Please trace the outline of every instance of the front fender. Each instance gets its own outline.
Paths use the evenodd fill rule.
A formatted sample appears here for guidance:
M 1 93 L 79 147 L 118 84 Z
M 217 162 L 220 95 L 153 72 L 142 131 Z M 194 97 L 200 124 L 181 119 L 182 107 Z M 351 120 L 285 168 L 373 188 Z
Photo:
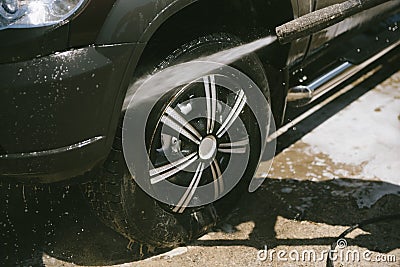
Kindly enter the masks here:
M 109 14 L 96 40 L 96 44 L 134 43 L 146 43 L 161 24 L 171 16 L 191 4 L 198 1 L 198 0 L 123 0 L 117 0 Z
M 146 44 L 157 29 L 165 20 L 185 7 L 199 0 L 117 0 L 109 13 L 107 18 L 95 41 L 97 45 L 109 45 L 121 43 L 136 43 L 135 48 L 132 52 L 130 57 L 128 66 L 124 74 L 115 103 L 112 118 L 109 125 L 108 136 L 114 136 L 118 124 L 124 98 L 125 94 L 142 53 L 145 48 Z

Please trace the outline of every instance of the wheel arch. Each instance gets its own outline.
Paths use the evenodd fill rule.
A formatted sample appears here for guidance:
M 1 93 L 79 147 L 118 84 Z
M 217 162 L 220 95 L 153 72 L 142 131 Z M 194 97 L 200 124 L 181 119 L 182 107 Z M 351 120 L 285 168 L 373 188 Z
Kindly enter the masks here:
M 226 31 L 237 36 L 245 42 L 251 41 L 269 35 L 275 35 L 275 28 L 291 19 L 298 14 L 298 0 L 237 0 L 233 1 L 229 0 L 143 0 L 139 1 L 123 0 L 117 0 L 110 12 L 96 40 L 97 45 L 106 45 L 122 43 L 134 43 L 147 45 L 138 45 L 134 51 L 136 59 L 142 59 L 153 45 L 167 47 L 171 45 L 177 46 L 176 42 L 182 43 L 193 37 L 190 35 L 208 34 L 212 31 Z M 280 60 L 279 65 L 286 63 L 286 58 L 279 56 Z
M 151 65 L 168 53 L 172 51 L 191 38 L 195 38 L 203 34 L 208 34 L 212 31 L 224 31 L 236 35 L 246 43 L 268 35 L 274 35 L 274 28 L 290 20 L 297 14 L 297 0 L 273 0 L 269 1 L 263 0 L 239 0 L 235 1 L 227 0 L 159 0 L 143 1 L 118 0 L 114 5 L 107 18 L 98 36 L 96 44 L 103 45 L 122 43 L 137 43 L 133 51 L 121 85 L 114 114 L 115 121 L 110 125 L 111 132 L 115 129 L 120 115 L 122 103 L 127 89 L 132 81 L 133 76 L 140 77 L 147 66 Z M 259 52 L 261 59 L 265 53 L 269 57 L 265 67 L 273 70 L 272 77 L 268 77 L 271 83 L 278 85 L 284 84 L 284 77 L 282 69 L 285 68 L 289 51 L 289 45 L 281 46 L 277 43 Z M 276 120 L 280 121 L 285 97 L 285 89 L 280 86 L 271 85 L 272 95 L 280 95 Z M 204 14 L 208 14 L 206 18 L 217 18 L 217 20 L 204 19 Z M 203 19 L 204 23 L 199 23 L 199 19 Z

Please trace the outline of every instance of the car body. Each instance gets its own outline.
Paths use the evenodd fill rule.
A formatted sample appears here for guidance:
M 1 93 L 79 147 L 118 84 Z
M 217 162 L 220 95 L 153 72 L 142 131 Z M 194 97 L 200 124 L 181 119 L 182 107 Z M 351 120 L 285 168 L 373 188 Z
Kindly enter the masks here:
M 152 50 L 169 51 L 193 36 L 210 31 L 227 31 L 239 37 L 246 43 L 268 35 L 273 35 L 276 27 L 313 11 L 344 1 L 336 0 L 275 0 L 271 1 L 259 0 L 221 1 L 199 0 L 87 0 L 71 16 L 54 24 L 38 27 L 11 27 L 0 30 L 0 177 L 30 183 L 34 182 L 47 183 L 62 181 L 81 175 L 101 164 L 110 152 L 121 114 L 121 109 L 127 89 L 135 77 L 140 76 L 141 67 L 154 61 Z M 289 87 L 298 83 L 299 77 L 304 77 L 308 69 L 308 78 L 317 77 L 334 62 L 339 60 L 340 54 L 331 55 L 335 46 L 372 27 L 372 23 L 398 16 L 400 1 L 394 0 L 360 12 L 342 21 L 315 33 L 285 44 L 276 43 L 257 52 L 269 71 L 272 103 L 275 118 L 279 125 L 284 115 Z

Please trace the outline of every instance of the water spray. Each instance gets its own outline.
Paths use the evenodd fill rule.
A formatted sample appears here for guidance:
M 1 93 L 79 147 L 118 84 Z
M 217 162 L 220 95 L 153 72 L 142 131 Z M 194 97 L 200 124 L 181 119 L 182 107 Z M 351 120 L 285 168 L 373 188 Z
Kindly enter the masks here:
M 153 80 L 152 84 L 157 87 L 152 92 L 162 92 L 169 88 L 174 88 L 180 85 L 189 83 L 213 71 L 212 66 L 218 66 L 211 64 L 196 64 L 196 68 L 192 68 L 192 64 L 180 64 L 168 68 L 162 71 L 157 77 L 157 81 Z M 274 36 L 269 36 L 264 38 L 245 44 L 209 55 L 192 60 L 191 62 L 211 62 L 228 65 L 240 59 L 245 56 L 254 52 L 273 43 L 278 39 Z M 139 79 L 128 89 L 123 106 L 123 111 L 126 111 L 130 101 L 138 88 L 148 79 L 153 78 L 154 74 L 150 75 L 146 75 Z

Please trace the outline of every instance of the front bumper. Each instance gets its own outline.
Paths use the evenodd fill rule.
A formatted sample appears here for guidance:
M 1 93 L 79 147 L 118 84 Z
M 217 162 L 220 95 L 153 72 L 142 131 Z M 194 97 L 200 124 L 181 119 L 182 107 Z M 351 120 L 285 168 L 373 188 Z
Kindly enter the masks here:
M 110 150 L 113 138 L 113 131 L 112 127 L 119 118 L 121 110 L 118 110 L 118 97 L 120 93 L 121 84 L 134 44 L 124 44 L 98 47 L 93 46 L 57 53 L 27 61 L 12 63 L 0 64 L 0 176 L 26 181 L 55 182 L 82 174 L 106 158 Z

